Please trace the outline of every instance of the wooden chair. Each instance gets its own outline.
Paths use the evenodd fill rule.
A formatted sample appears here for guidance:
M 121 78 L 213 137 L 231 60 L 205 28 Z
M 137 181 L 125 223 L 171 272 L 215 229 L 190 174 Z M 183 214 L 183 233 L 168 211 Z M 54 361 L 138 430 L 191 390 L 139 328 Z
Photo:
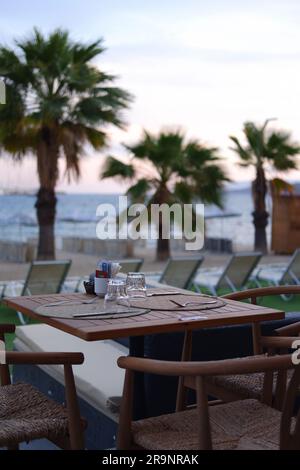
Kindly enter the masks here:
M 43 352 L 32 353 L 28 352 L 5 352 L 2 347 L 0 353 L 0 447 L 6 447 L 10 449 L 18 449 L 19 443 L 32 440 L 45 438 L 53 442 L 60 447 L 66 449 L 84 449 L 83 429 L 85 425 L 80 416 L 72 367 L 73 364 L 83 364 L 84 358 L 82 353 L 53 352 L 49 353 Z M 66 401 L 66 408 L 52 400 L 30 385 L 25 383 L 11 384 L 9 365 L 16 364 L 37 364 L 41 365 L 60 364 L 64 366 Z M 15 332 L 15 325 L 0 325 L 0 336 L 1 346 L 5 344 L 4 334 Z
M 264 403 L 282 410 L 284 396 L 287 384 L 293 374 L 289 371 L 280 373 L 278 379 L 281 385 L 280 393 L 275 398 L 271 385 L 272 377 L 269 377 L 269 387 L 263 388 L 264 378 L 264 374 L 260 373 L 248 375 L 233 375 L 210 377 L 207 383 L 208 390 L 211 395 L 226 402 L 251 398 L 258 399 Z M 255 354 L 262 354 L 266 349 L 269 354 L 273 354 L 274 352 L 287 351 L 292 345 L 295 340 L 295 336 L 300 333 L 300 321 L 298 322 L 275 330 L 276 336 L 264 336 L 256 335 L 259 339 L 259 343 L 254 345 Z M 249 299 L 251 303 L 256 304 L 258 298 L 274 295 L 281 295 L 300 294 L 300 286 L 280 286 L 278 287 L 271 287 L 252 289 L 245 291 L 227 294 L 223 298 L 240 301 Z M 185 409 L 187 389 L 195 389 L 196 386 L 194 381 L 184 379 L 180 377 L 177 405 L 177 411 Z M 182 356 L 182 360 L 187 361 L 191 359 L 192 343 L 192 333 L 186 331 Z M 258 328 L 254 324 L 253 328 Z
M 244 449 L 300 449 L 300 412 L 296 420 L 293 417 L 293 409 L 297 391 L 300 381 L 300 367 L 293 366 L 290 354 L 269 357 L 265 356 L 207 362 L 173 362 L 131 357 L 123 357 L 118 360 L 119 367 L 126 369 L 124 388 L 119 424 L 118 443 L 118 449 L 123 450 L 139 448 L 153 450 L 177 450 Z M 139 372 L 169 376 L 179 376 L 193 379 L 196 384 L 197 402 L 195 408 L 133 422 L 132 417 L 134 372 Z M 235 374 L 271 373 L 276 371 L 283 372 L 292 367 L 296 368 L 294 374 L 289 384 L 282 413 L 254 399 L 244 400 L 210 406 L 207 397 L 206 379 L 212 376 Z
M 118 366 L 126 370 L 124 388 L 119 424 L 118 443 L 118 449 L 180 450 L 241 449 L 300 449 L 300 412 L 295 420 L 293 414 L 296 395 L 300 382 L 300 367 L 292 364 L 291 355 L 282 355 L 269 357 L 256 357 L 208 362 L 173 362 L 131 357 L 123 357 L 118 360 Z M 156 417 L 133 422 L 132 416 L 134 372 L 191 378 L 196 381 L 197 402 L 195 408 Z M 283 413 L 256 400 L 243 400 L 210 406 L 207 397 L 206 379 L 214 375 L 266 373 L 278 371 L 285 371 L 293 366 L 295 371 L 289 385 L 284 404 Z

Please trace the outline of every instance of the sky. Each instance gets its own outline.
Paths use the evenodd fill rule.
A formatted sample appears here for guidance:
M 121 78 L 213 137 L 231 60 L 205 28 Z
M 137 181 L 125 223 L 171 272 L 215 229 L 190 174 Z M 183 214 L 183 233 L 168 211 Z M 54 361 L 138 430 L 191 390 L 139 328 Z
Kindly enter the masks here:
M 300 141 L 300 27 L 300 0 L 153 0 L 149 1 L 125 0 L 0 0 L 0 44 L 12 45 L 14 38 L 24 38 L 37 26 L 46 33 L 58 27 L 68 28 L 75 40 L 90 41 L 103 36 L 107 50 L 97 61 L 97 67 L 118 76 L 117 84 L 131 92 L 135 98 L 130 108 L 125 114 L 127 124 L 124 130 L 109 128 L 110 147 L 96 154 L 89 150 L 81 163 L 82 175 L 80 182 L 68 184 L 62 166 L 58 189 L 63 191 L 82 192 L 113 192 L 121 190 L 115 181 L 100 182 L 98 176 L 107 154 L 122 155 L 121 143 L 133 143 L 140 137 L 143 128 L 156 133 L 162 128 L 182 128 L 189 138 L 196 138 L 206 144 L 219 147 L 225 169 L 234 181 L 247 181 L 253 177 L 252 170 L 239 169 L 236 157 L 230 149 L 229 135 L 242 136 L 242 125 L 247 119 L 261 123 L 267 118 L 277 118 L 274 125 L 291 131 L 294 140 Z M 8 158 L 0 158 L 0 187 L 31 189 L 38 187 L 34 159 L 28 158 L 20 165 L 12 164 Z M 290 178 L 298 179 L 298 172 L 289 173 Z

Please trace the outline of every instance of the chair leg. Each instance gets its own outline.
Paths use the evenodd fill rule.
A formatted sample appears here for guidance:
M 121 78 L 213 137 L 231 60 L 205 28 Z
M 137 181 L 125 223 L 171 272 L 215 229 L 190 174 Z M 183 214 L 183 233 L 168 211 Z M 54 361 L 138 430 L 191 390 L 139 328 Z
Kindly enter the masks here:
M 253 281 L 255 285 L 259 288 L 263 287 L 262 286 L 258 278 L 256 276 L 251 279 L 249 280 L 252 281 Z
M 217 296 L 218 295 L 217 290 L 215 287 L 211 286 L 210 288 L 209 286 L 209 289 L 213 296 Z
M 193 283 L 193 286 L 195 290 L 197 293 L 201 293 L 201 289 L 199 285 L 195 283 Z
M 17 310 L 17 315 L 21 324 L 22 325 L 26 325 L 27 323 L 23 315 L 18 311 Z
M 253 353 L 254 355 L 258 355 L 262 354 L 261 337 L 261 327 L 259 323 L 252 323 L 252 333 L 253 349 Z
M 79 407 L 77 397 L 75 384 L 73 372 L 71 364 L 65 364 L 64 369 L 65 378 L 66 398 L 68 415 L 69 425 L 70 442 L 70 446 L 72 450 L 79 450 L 84 449 L 84 439 L 82 425 L 81 423 Z
M 288 294 L 283 294 L 280 296 L 284 301 L 288 302 L 292 300 L 294 296 L 293 294 L 287 295 Z M 275 285 L 279 285 L 278 283 Z

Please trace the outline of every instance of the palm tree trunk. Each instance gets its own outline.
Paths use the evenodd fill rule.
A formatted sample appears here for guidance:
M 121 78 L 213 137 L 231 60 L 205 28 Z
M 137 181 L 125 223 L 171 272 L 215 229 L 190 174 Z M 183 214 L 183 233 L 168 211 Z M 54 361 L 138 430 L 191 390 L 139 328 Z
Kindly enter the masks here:
M 256 178 L 252 184 L 252 193 L 254 204 L 253 221 L 255 228 L 255 249 L 264 253 L 268 252 L 267 243 L 266 228 L 268 224 L 269 213 L 266 210 L 265 199 L 267 191 L 267 187 L 265 175 L 264 170 L 261 166 L 257 166 Z
M 55 188 L 58 176 L 58 169 L 59 147 L 56 129 L 44 126 L 41 131 L 40 139 L 37 150 L 37 166 L 40 184 L 40 188 L 37 195 L 36 208 L 39 227 L 39 237 L 37 259 L 42 260 L 51 260 L 55 259 L 55 237 L 54 230 L 56 211 L 56 206 L 57 200 L 55 194 Z
M 158 230 L 159 234 L 158 232 L 159 237 L 157 241 L 157 250 L 156 255 L 157 261 L 166 261 L 170 256 L 170 240 L 168 239 L 163 239 L 162 237 L 163 225 L 162 227 L 162 222 L 160 219 Z
M 39 237 L 37 259 L 40 260 L 51 260 L 55 259 L 55 242 L 54 229 L 56 210 L 56 206 L 57 200 L 54 192 L 56 191 L 41 187 L 38 192 L 37 196 L 37 200 L 35 205 L 37 213 L 37 217 L 39 226 Z

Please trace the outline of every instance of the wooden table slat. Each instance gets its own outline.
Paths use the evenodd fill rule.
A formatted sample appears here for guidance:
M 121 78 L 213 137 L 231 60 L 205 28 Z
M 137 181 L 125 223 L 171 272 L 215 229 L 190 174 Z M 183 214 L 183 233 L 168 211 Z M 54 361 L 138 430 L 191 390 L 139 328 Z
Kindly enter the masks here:
M 194 316 L 198 314 L 206 318 L 189 321 L 179 321 L 179 315 L 187 315 L 189 312 L 159 311 L 156 310 L 140 316 L 105 320 L 97 319 L 61 319 L 39 315 L 34 311 L 41 305 L 61 300 L 79 300 L 88 298 L 85 294 L 73 294 L 64 293 L 52 295 L 40 295 L 34 296 L 9 298 L 5 299 L 6 304 L 10 307 L 15 309 L 32 318 L 88 341 L 92 341 L 116 338 L 129 336 L 181 331 L 238 324 L 253 323 L 259 323 L 263 321 L 284 319 L 284 312 L 277 310 L 252 304 L 226 300 L 226 305 L 217 309 L 204 310 L 197 312 L 191 310 L 190 315 Z

